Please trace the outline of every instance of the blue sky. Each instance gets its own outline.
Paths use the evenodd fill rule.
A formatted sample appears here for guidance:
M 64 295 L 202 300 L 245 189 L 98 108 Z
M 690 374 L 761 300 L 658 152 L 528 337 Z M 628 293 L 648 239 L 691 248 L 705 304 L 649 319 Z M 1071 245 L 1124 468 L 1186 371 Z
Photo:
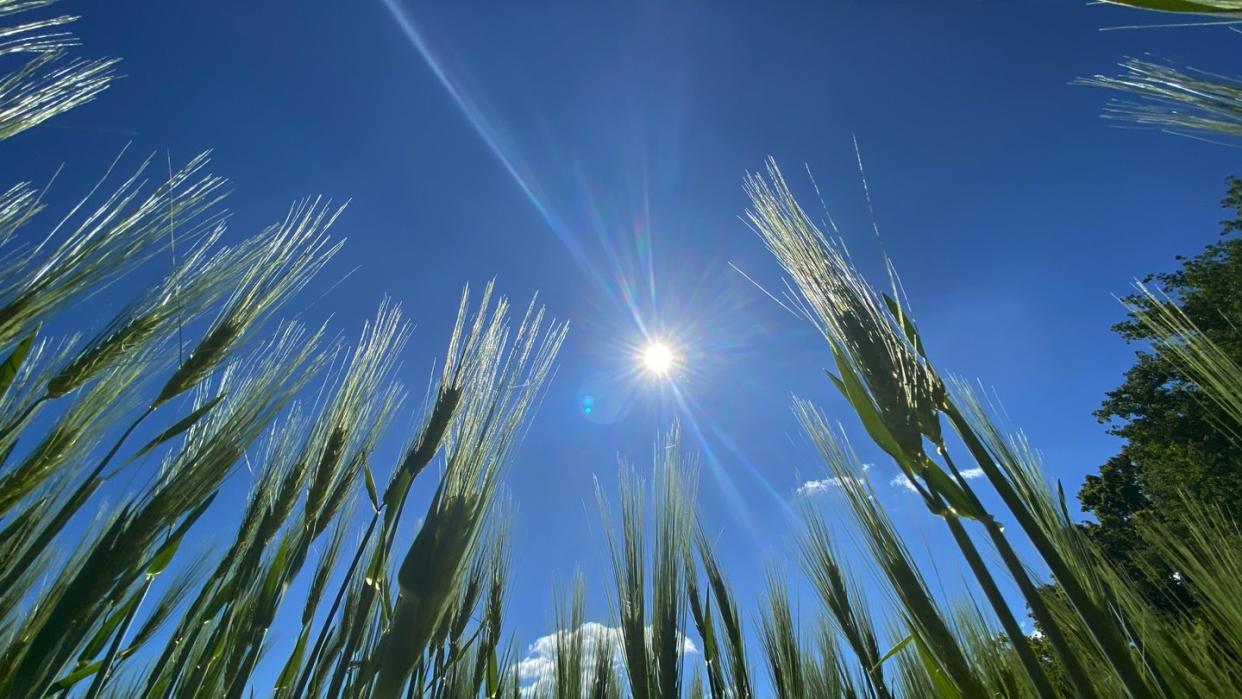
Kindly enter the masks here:
M 106 8 L 68 1 L 89 55 L 122 55 L 125 78 L 97 102 L 6 144 L 4 173 L 44 182 L 64 161 L 59 187 L 76 192 L 128 141 L 140 152 L 169 149 L 175 162 L 214 148 L 214 170 L 233 179 L 234 236 L 254 232 L 306 193 L 353 200 L 336 231 L 350 242 L 309 297 L 312 310 L 352 334 L 386 294 L 399 301 L 417 325 L 405 362 L 404 380 L 417 391 L 446 341 L 460 287 L 497 277 L 499 289 L 521 302 L 537 290 L 552 314 L 573 324 L 555 379 L 507 478 L 516 508 L 511 620 L 525 642 L 547 630 L 552 589 L 580 567 L 589 579 L 592 617 L 606 621 L 607 566 L 593 483 L 614 494 L 618 454 L 647 469 L 656 432 L 680 415 L 690 448 L 704 451 L 699 506 L 745 601 L 758 592 L 763 564 L 788 565 L 797 486 L 825 475 L 788 411 L 792 393 L 815 400 L 862 444 L 864 436 L 822 375 L 830 360 L 822 341 L 729 266 L 775 286 L 779 271 L 738 217 L 746 205 L 740 179 L 772 154 L 814 207 L 803 164 L 809 166 L 856 260 L 875 276 L 881 258 L 854 153 L 858 142 L 883 245 L 900 271 L 933 358 L 942 371 L 980 379 L 1000 395 L 1012 424 L 1023 427 L 1069 493 L 1117 448 L 1090 414 L 1131 361 L 1133 350 L 1109 332 L 1130 281 L 1196 251 L 1215 236 L 1225 175 L 1234 174 L 1237 150 L 1149 131 L 1112 128 L 1097 116 L 1109 95 L 1067 83 L 1143 53 L 1209 69 L 1229 65 L 1239 37 L 1221 28 L 1100 31 L 1154 17 L 1080 2 L 588 3 L 408 3 L 373 0 L 306 3 L 158 3 L 118 0 Z M 876 457 L 877 488 L 920 555 L 934 555 L 945 542 L 915 499 L 888 483 L 894 467 Z M 666 386 L 634 373 L 633 354 L 645 330 L 668 338 L 685 361 L 675 379 L 683 401 Z M 961 575 L 941 568 L 948 589 Z M 106 311 L 124 299 L 94 299 Z

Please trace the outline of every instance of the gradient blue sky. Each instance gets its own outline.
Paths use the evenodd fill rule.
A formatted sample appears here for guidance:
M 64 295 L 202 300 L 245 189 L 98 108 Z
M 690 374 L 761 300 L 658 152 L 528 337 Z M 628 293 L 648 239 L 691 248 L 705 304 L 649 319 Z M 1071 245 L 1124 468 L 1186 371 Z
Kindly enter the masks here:
M 1130 362 L 1133 351 L 1108 331 L 1131 280 L 1199 249 L 1215 235 L 1225 175 L 1238 172 L 1234 149 L 1142 130 L 1111 128 L 1097 116 L 1108 95 L 1067 83 L 1144 52 L 1208 69 L 1231 65 L 1240 37 L 1222 28 L 1099 31 L 1157 17 L 1076 2 L 566 3 L 387 3 L 383 0 L 291 3 L 159 3 L 119 0 L 104 8 L 78 1 L 63 6 L 86 16 L 77 28 L 89 55 L 122 55 L 124 78 L 99 101 L 6 144 L 6 172 L 21 162 L 22 176 L 43 182 L 62 161 L 70 165 L 61 185 L 73 192 L 130 140 L 140 152 L 169 149 L 175 161 L 214 148 L 214 170 L 233 179 L 234 236 L 256 231 L 301 195 L 320 193 L 353 201 L 336 231 L 350 242 L 310 297 L 357 267 L 312 309 L 352 334 L 386 294 L 398 300 L 417 324 L 403 377 L 417 392 L 445 344 L 460 286 L 497 277 L 499 288 L 519 302 L 537 290 L 553 314 L 573 323 L 557 374 L 507 479 L 516 507 L 511 620 L 524 643 L 547 630 L 552 587 L 581 567 L 592 585 L 591 616 L 605 621 L 608 574 L 593 479 L 614 493 L 618 453 L 648 469 L 654 434 L 680 414 L 690 448 L 703 450 L 700 510 L 745 601 L 757 594 L 763 564 L 788 565 L 796 486 L 824 473 L 788 411 L 791 392 L 816 400 L 862 442 L 864 436 L 822 375 L 830 360 L 819 337 L 767 299 L 729 264 L 772 286 L 779 272 L 742 222 L 741 177 L 773 154 L 812 206 L 803 166 L 809 165 L 856 259 L 874 275 L 881 259 L 855 159 L 853 136 L 861 149 L 882 242 L 900 270 L 932 356 L 942 370 L 980 379 L 997 390 L 1014 425 L 1022 426 L 1070 492 L 1117 448 L 1090 414 Z M 687 361 L 676 379 L 686 402 L 633 373 L 633 347 L 642 342 L 641 326 L 672 339 Z M 939 529 L 911 496 L 888 484 L 894 467 L 876 458 L 880 495 L 920 552 L 942 560 Z M 943 562 L 938 583 L 952 590 L 961 574 Z M 397 436 L 382 454 L 395 459 Z

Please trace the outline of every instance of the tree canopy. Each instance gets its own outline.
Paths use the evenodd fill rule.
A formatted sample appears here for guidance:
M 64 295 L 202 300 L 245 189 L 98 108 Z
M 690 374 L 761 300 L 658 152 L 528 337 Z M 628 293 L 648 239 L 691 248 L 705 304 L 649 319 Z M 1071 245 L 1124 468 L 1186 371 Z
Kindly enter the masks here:
M 1242 514 L 1242 444 L 1221 428 L 1221 414 L 1165 353 L 1145 344 L 1119 387 L 1109 393 L 1095 416 L 1110 425 L 1109 432 L 1126 440 L 1119 453 L 1102 466 L 1098 475 L 1088 476 L 1078 495 L 1082 505 L 1097 520 L 1083 526 L 1109 557 L 1142 583 L 1148 596 L 1165 609 L 1186 601 L 1171 571 L 1162 570 L 1146 550 L 1136 528 L 1143 517 L 1173 522 L 1187 498 L 1217 507 L 1233 519 Z M 1221 238 L 1193 257 L 1179 257 L 1179 270 L 1150 275 L 1142 281 L 1159 286 L 1206 335 L 1238 362 L 1242 360 L 1242 237 L 1235 235 L 1242 230 L 1242 179 L 1230 176 L 1222 205 L 1230 214 L 1222 223 Z M 1130 343 L 1146 343 L 1153 339 L 1149 330 L 1131 313 L 1113 329 Z M 1153 301 L 1137 293 L 1122 299 L 1130 308 L 1141 308 Z

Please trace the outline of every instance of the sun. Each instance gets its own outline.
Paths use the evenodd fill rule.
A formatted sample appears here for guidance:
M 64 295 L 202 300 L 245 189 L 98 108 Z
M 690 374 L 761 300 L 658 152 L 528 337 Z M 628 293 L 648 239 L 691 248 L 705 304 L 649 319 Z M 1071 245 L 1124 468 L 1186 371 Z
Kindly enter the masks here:
M 672 350 L 666 344 L 654 340 L 643 349 L 641 356 L 642 365 L 649 373 L 660 375 L 666 374 L 673 368 L 676 358 Z

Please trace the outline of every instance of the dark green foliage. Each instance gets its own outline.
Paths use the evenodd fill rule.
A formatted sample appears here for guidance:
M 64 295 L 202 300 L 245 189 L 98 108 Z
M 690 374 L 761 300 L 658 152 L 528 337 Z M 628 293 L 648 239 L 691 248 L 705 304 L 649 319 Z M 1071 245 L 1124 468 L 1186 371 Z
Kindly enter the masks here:
M 1088 476 L 1078 496 L 1082 504 L 1097 520 L 1085 527 L 1092 540 L 1139 584 L 1150 602 L 1172 613 L 1192 603 L 1184 588 L 1171 577 L 1173 572 L 1159 562 L 1137 531 L 1143 518 L 1171 525 L 1183 511 L 1183 497 L 1219 508 L 1227 518 L 1242 516 L 1242 441 L 1228 428 L 1229 420 L 1219 406 L 1206 399 L 1175 357 L 1158 347 L 1143 347 L 1120 387 L 1110 392 L 1096 416 L 1112 424 L 1110 432 L 1126 440 L 1119 454 L 1102 466 L 1098 475 Z M 1236 362 L 1242 362 L 1242 239 L 1235 234 L 1242 229 L 1242 180 L 1230 177 L 1222 205 L 1231 215 L 1222 222 L 1222 239 L 1211 244 L 1195 257 L 1181 258 L 1180 270 L 1148 276 L 1143 282 L 1160 287 L 1206 337 Z M 1146 344 L 1157 338 L 1151 328 L 1132 314 L 1114 328 L 1126 341 Z M 1141 293 L 1126 297 L 1125 302 L 1136 309 L 1151 308 L 1157 301 Z

